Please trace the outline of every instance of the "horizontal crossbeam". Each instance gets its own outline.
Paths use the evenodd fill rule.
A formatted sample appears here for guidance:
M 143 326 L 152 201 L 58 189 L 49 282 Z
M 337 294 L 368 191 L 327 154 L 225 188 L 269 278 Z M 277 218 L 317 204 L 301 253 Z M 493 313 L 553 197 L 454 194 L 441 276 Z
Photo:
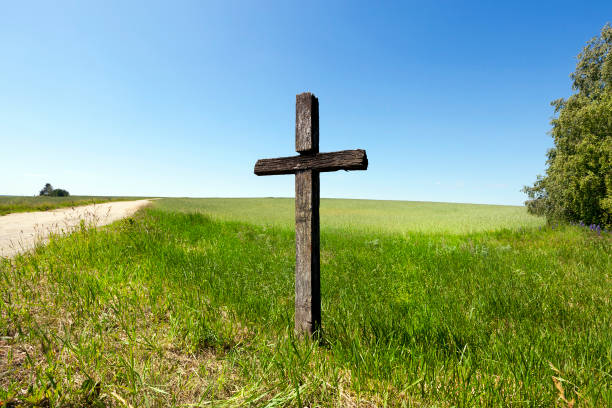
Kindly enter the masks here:
M 315 170 L 319 172 L 328 172 L 340 170 L 366 170 L 368 165 L 366 153 L 364 150 L 359 149 L 355 150 L 347 150 L 328 153 L 321 153 L 310 155 L 305 155 L 267 159 L 259 159 L 255 165 L 254 172 L 258 176 L 267 175 L 293 174 L 300 170 Z

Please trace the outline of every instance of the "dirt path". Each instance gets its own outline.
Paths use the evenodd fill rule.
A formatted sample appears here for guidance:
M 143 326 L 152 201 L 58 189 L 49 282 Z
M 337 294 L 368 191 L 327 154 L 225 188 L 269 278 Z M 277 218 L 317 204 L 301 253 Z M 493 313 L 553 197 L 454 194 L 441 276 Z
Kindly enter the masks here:
M 89 224 L 94 223 L 99 226 L 108 224 L 132 214 L 142 207 L 148 204 L 151 200 L 139 200 L 135 201 L 119 201 L 46 211 L 17 213 L 0 216 L 0 257 L 11 257 L 17 253 L 26 251 L 34 247 L 37 243 L 46 242 L 50 233 L 67 233 L 79 226 L 81 219 Z

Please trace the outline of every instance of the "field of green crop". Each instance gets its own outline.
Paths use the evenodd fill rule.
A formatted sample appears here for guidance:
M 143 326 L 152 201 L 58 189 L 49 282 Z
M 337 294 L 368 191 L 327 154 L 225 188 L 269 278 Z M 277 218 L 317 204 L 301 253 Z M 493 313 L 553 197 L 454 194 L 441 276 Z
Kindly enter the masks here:
M 63 208 L 84 205 L 95 204 L 112 201 L 121 201 L 139 199 L 134 197 L 95 196 L 79 196 L 59 197 L 37 196 L 0 196 L 0 216 L 6 214 L 20 212 L 45 211 L 59 208 Z
M 322 228 L 327 229 L 380 233 L 400 233 L 408 231 L 418 231 L 430 233 L 465 233 L 523 227 L 539 227 L 544 225 L 543 219 L 529 215 L 523 207 L 512 206 L 393 201 L 331 199 L 321 199 L 320 216 Z M 238 199 L 224 198 L 188 199 L 161 200 L 156 207 L 172 212 L 201 213 L 218 220 L 236 220 L 263 226 L 294 227 L 294 200 L 287 198 L 244 198 Z
M 0 263 L 0 401 L 27 406 L 129 406 L 133 407 L 254 406 L 281 407 L 308 406 L 434 406 L 441 407 L 502 406 L 612 406 L 612 237 L 571 226 L 547 225 L 525 214 L 523 208 L 450 204 L 324 200 L 321 205 L 322 338 L 316 342 L 293 337 L 294 237 L 291 200 L 167 200 L 160 200 L 130 218 L 100 229 L 83 228 L 70 236 L 53 238 L 45 248 Z

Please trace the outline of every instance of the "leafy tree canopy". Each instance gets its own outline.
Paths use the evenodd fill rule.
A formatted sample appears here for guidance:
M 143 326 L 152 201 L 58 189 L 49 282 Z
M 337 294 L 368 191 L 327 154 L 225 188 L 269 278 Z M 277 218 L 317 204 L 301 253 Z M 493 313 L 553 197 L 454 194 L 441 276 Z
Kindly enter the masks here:
M 65 197 L 69 196 L 69 192 L 67 190 L 61 189 L 54 189 L 51 194 L 51 196 L 64 197 Z
M 53 192 L 53 188 L 51 184 L 50 183 L 46 183 L 44 187 L 40 191 L 39 195 L 42 196 L 50 196 L 52 193 Z
M 66 197 L 70 195 L 68 191 L 63 189 L 54 189 L 50 183 L 46 183 L 42 190 L 40 190 L 39 196 L 45 196 L 62 197 Z
M 587 224 L 597 224 L 610 228 L 612 224 L 612 27 L 607 23 L 602 29 L 600 35 L 590 40 L 579 55 L 575 72 L 570 75 L 573 82 L 573 90 L 578 91 L 567 99 L 557 99 L 551 103 L 555 109 L 555 116 L 551 122 L 551 134 L 554 140 L 554 147 L 548 151 L 546 175 L 538 177 L 533 186 L 526 186 L 523 190 L 529 198 L 526 204 L 531 213 L 545 215 L 550 219 L 557 219 L 569 221 L 581 221 Z

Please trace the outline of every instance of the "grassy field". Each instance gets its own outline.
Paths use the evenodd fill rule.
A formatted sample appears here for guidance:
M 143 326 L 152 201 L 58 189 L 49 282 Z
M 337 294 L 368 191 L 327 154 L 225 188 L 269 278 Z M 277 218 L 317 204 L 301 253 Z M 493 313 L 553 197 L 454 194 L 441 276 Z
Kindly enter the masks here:
M 321 199 L 320 214 L 322 228 L 340 230 L 380 233 L 415 231 L 431 233 L 463 233 L 498 230 L 503 228 L 536 227 L 545 225 L 543 219 L 529 215 L 523 207 L 511 206 L 464 204 L 425 202 L 329 199 L 328 199 Z M 173 212 L 198 213 L 207 215 L 216 220 L 236 220 L 263 226 L 294 227 L 294 200 L 289 198 L 243 199 L 222 198 L 192 199 L 187 198 L 159 201 L 158 208 Z
M 288 200 L 161 200 L 130 218 L 98 230 L 84 228 L 68 237 L 56 238 L 30 255 L 2 261 L 0 273 L 0 400 L 27 406 L 269 406 L 573 406 L 612 406 L 612 237 L 571 226 L 544 226 L 515 208 L 414 203 L 325 200 L 322 204 L 322 259 L 323 336 L 319 343 L 293 337 L 294 235 Z M 414 208 L 429 216 L 426 222 L 403 212 Z M 353 208 L 354 214 L 343 216 L 342 208 Z M 261 219 L 254 215 L 266 207 Z M 456 216 L 436 217 L 452 211 Z
M 34 196 L 0 196 L 0 216 L 6 214 L 20 212 L 45 211 L 60 208 L 70 207 L 91 204 L 95 204 L 112 201 L 120 201 L 140 199 L 136 197 L 93 196 L 80 196 L 58 197 Z

